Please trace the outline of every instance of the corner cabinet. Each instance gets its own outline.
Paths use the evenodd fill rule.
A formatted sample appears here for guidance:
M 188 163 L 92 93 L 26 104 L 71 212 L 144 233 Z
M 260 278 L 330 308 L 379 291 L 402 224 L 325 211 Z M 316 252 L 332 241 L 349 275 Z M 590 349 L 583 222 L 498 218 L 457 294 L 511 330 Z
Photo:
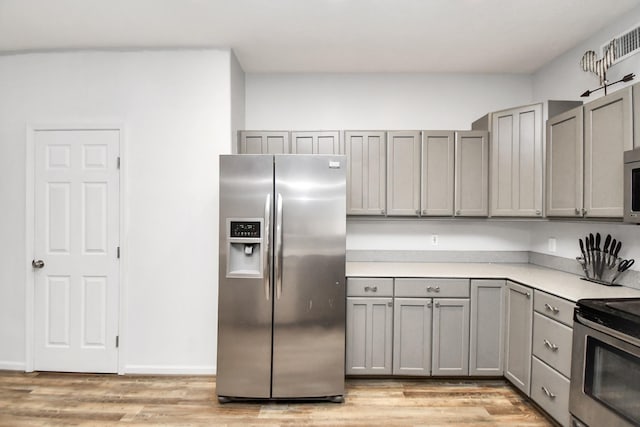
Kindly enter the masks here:
M 388 137 L 387 148 L 387 216 L 420 216 L 420 187 L 421 165 L 420 157 L 421 145 L 421 133 L 417 131 L 394 131 L 386 133 Z
M 471 288 L 470 352 L 469 361 L 469 374 L 473 376 L 503 376 L 503 368 L 505 323 L 505 281 L 496 279 L 471 279 Z
M 290 140 L 288 131 L 238 131 L 238 154 L 286 154 L 290 153 Z
M 506 335 L 504 376 L 515 386 L 528 396 L 530 395 L 531 369 L 532 327 L 533 305 L 533 291 L 529 288 L 507 280 L 506 285 Z
M 455 185 L 454 216 L 488 216 L 488 131 L 461 131 L 456 133 L 455 140 Z
M 382 131 L 345 131 L 345 138 L 347 165 L 347 215 L 385 215 L 386 208 L 386 133 Z
M 347 282 L 346 365 L 345 374 L 350 375 L 388 375 L 392 373 L 392 350 L 393 340 L 392 336 L 393 308 L 393 279 L 383 278 L 349 278 Z
M 491 153 L 491 204 L 490 215 L 515 217 L 519 216 L 534 217 L 542 216 L 543 192 L 543 149 L 542 104 L 531 105 L 497 112 L 492 114 Z
M 422 163 L 421 186 L 421 216 L 453 216 L 454 191 L 455 135 L 454 131 L 422 131 Z

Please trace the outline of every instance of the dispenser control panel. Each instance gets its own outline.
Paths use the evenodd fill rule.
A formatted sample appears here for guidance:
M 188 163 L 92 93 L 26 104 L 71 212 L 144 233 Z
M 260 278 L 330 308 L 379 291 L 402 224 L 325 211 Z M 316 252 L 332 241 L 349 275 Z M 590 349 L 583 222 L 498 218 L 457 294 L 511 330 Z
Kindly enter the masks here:
M 230 221 L 230 238 L 261 238 L 261 232 L 260 228 L 261 223 L 257 221 Z

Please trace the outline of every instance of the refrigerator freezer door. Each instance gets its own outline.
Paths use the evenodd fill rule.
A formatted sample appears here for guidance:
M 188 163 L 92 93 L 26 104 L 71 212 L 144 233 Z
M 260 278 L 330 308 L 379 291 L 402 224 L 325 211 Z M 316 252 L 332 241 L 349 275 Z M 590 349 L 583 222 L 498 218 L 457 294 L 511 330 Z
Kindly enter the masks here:
M 227 277 L 228 241 L 225 234 L 229 232 L 228 218 L 262 218 L 265 227 L 272 223 L 268 216 L 271 209 L 265 204 L 273 202 L 273 156 L 244 155 L 242 156 L 220 156 L 219 280 L 218 347 L 216 390 L 218 396 L 255 398 L 269 398 L 271 389 L 272 304 L 269 288 L 270 264 L 266 258 L 262 264 L 265 269 L 262 278 Z M 268 238 L 263 239 L 264 251 L 270 251 L 269 236 L 268 230 L 262 229 L 261 235 Z
M 344 394 L 345 296 L 345 263 L 346 203 L 345 156 L 296 155 L 286 156 L 275 156 L 276 224 L 282 224 L 281 230 L 274 230 L 275 247 L 281 246 L 282 259 L 275 259 L 273 263 L 282 266 L 275 279 L 272 398 L 337 396 Z

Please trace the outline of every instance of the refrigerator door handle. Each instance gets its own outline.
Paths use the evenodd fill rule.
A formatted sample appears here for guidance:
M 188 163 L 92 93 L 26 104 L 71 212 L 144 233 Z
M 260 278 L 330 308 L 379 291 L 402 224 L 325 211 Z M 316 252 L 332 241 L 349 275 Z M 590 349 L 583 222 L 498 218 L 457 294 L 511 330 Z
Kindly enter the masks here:
M 279 300 L 282 292 L 282 260 L 283 256 L 282 241 L 283 206 L 282 197 L 278 192 L 276 202 L 276 219 L 275 242 L 275 251 L 276 259 L 274 260 L 275 266 L 276 295 Z
M 267 194 L 265 203 L 264 214 L 264 246 L 263 265 L 264 287 L 266 300 L 270 300 L 271 288 L 271 256 L 270 233 L 271 209 L 271 194 Z

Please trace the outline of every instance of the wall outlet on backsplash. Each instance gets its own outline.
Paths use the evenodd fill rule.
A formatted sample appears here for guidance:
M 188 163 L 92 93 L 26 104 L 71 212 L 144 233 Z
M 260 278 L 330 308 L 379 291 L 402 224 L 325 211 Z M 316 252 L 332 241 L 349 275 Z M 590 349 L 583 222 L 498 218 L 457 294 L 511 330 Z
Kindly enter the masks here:
M 431 237 L 431 243 L 433 246 L 437 246 L 439 243 L 439 236 L 436 234 L 432 234 Z
M 548 238 L 548 251 L 552 253 L 555 253 L 557 249 L 557 240 L 555 237 L 552 237 Z

